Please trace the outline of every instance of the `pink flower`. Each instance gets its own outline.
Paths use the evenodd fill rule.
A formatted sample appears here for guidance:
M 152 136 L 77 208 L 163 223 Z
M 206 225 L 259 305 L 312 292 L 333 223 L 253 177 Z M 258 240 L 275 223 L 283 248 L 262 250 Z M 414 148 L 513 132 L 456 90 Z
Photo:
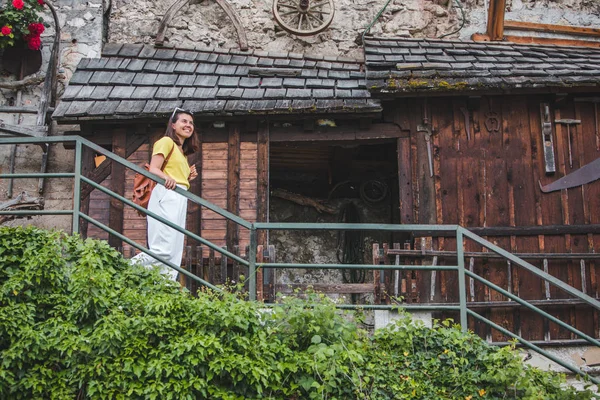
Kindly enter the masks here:
M 12 4 L 15 8 L 19 10 L 23 9 L 24 5 L 24 4 L 23 0 L 13 0 Z
M 43 24 L 41 23 L 31 23 L 28 25 L 28 29 L 32 36 L 39 36 L 44 32 L 45 28 Z
M 45 0 L 37 0 L 38 4 L 41 6 L 43 6 L 45 4 L 44 1 Z
M 10 35 L 12 31 L 11 27 L 7 26 L 3 26 L 0 31 L 2 34 L 2 35 L 6 36 Z
M 32 50 L 39 50 L 41 46 L 41 41 L 39 36 L 33 36 L 35 37 L 30 37 L 28 40 L 28 48 Z

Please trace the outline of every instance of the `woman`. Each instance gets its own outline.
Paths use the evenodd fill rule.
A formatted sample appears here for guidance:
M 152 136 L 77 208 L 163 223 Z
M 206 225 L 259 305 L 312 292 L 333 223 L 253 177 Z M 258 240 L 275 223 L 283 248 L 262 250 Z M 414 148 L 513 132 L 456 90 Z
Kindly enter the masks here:
M 157 184 L 152 192 L 148 206 L 148 210 L 172 222 L 181 227 L 185 227 L 187 207 L 187 199 L 173 191 L 177 186 L 187 191 L 190 186 L 190 182 L 198 176 L 195 165 L 190 166 L 187 159 L 188 155 L 198 151 L 199 143 L 194 126 L 193 117 L 190 112 L 176 108 L 169 121 L 165 136 L 154 143 L 149 171 L 165 180 L 164 186 Z M 185 235 L 149 216 L 147 222 L 148 249 L 158 256 L 178 266 L 181 265 Z M 145 266 L 154 265 L 159 265 L 162 273 L 176 281 L 178 272 L 145 253 L 141 253 L 133 257 L 133 261 Z

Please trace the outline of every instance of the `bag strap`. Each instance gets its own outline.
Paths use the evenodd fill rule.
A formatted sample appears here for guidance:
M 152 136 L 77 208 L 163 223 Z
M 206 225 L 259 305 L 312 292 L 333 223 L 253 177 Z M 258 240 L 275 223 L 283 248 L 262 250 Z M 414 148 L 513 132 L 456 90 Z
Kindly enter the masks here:
M 173 145 L 168 155 L 164 161 L 161 167 L 161 171 L 163 171 L 169 160 L 174 150 L 175 144 L 175 143 L 173 140 Z

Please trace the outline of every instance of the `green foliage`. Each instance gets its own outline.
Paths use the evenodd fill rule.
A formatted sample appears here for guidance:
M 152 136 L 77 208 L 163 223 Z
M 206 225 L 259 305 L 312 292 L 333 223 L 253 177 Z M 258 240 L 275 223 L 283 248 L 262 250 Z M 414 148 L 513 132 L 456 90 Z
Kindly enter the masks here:
M 494 349 L 472 334 L 465 334 L 445 321 L 434 329 L 425 328 L 405 317 L 389 328 L 370 336 L 353 322 L 353 314 L 343 315 L 327 297 L 309 292 L 306 299 L 289 298 L 270 310 L 263 309 L 259 303 L 244 301 L 230 293 L 200 292 L 197 299 L 156 271 L 130 264 L 105 243 L 32 228 L 0 228 L 0 399 L 128 399 L 132 398 L 165 399 L 423 399 L 591 399 L 591 394 L 561 387 L 563 377 L 523 366 L 513 348 Z

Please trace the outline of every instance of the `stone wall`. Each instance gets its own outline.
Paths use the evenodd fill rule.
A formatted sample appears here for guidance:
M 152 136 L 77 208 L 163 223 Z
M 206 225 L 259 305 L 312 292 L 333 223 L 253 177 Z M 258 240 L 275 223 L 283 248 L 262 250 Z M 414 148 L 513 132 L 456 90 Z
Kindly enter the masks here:
M 271 0 L 230 0 L 231 4 L 239 15 L 251 48 L 277 52 L 286 51 L 348 56 L 362 59 L 362 50 L 359 44 L 361 35 L 386 3 L 385 1 L 335 0 L 336 12 L 333 22 L 329 28 L 318 35 L 307 37 L 295 37 L 282 30 L 273 19 Z M 403 36 L 419 38 L 428 37 L 433 38 L 445 35 L 450 38 L 468 39 L 472 33 L 486 31 L 488 0 L 393 0 L 370 30 L 371 34 L 383 36 Z M 172 20 L 166 35 L 166 44 L 181 47 L 201 45 L 225 48 L 238 48 L 236 32 L 227 16 L 214 1 L 201 1 L 184 7 Z M 600 26 L 600 3 L 593 0 L 508 0 L 507 19 L 582 26 Z M 111 8 L 108 37 L 111 42 L 135 42 L 152 43 L 163 15 L 173 0 L 150 0 L 142 1 L 121 0 Z M 462 8 L 465 14 L 464 27 L 458 31 L 462 23 Z
M 99 0 L 83 2 L 72 0 L 61 0 L 54 3 L 58 16 L 61 30 L 60 57 L 58 69 L 59 82 L 57 94 L 59 98 L 74 71 L 79 60 L 84 57 L 99 57 L 102 47 L 104 32 L 104 15 L 108 5 Z M 43 193 L 47 209 L 72 209 L 72 181 L 67 179 L 46 179 Z M 8 105 L 38 107 L 43 83 L 36 86 L 29 86 L 20 91 L 0 89 L 0 106 Z M 16 163 L 15 172 L 20 173 L 41 171 L 42 154 L 41 147 L 34 145 L 18 145 L 16 149 Z M 48 172 L 73 172 L 73 151 L 65 150 L 62 145 L 52 145 L 49 153 Z M 19 219 L 8 222 L 7 225 L 27 224 L 71 230 L 71 217 L 59 216 L 47 216 L 31 219 Z M 47 68 L 55 34 L 54 20 L 48 10 L 42 15 L 49 26 L 42 36 L 42 66 L 37 74 L 44 75 Z M 5 123 L 15 125 L 35 125 L 37 116 L 33 114 L 6 113 L 0 113 L 0 120 Z M 18 179 L 13 182 L 12 198 L 24 190 L 32 196 L 38 196 L 38 179 Z M 0 170 L 4 173 L 8 173 L 9 169 L 12 146 L 0 146 Z M 0 179 L 0 205 L 10 198 L 8 191 L 9 181 Z M 49 129 L 52 136 L 77 127 L 60 127 L 54 126 Z M 0 77 L 0 81 L 15 81 L 17 76 L 2 73 Z M 3 58 L 0 56 L 0 67 Z

